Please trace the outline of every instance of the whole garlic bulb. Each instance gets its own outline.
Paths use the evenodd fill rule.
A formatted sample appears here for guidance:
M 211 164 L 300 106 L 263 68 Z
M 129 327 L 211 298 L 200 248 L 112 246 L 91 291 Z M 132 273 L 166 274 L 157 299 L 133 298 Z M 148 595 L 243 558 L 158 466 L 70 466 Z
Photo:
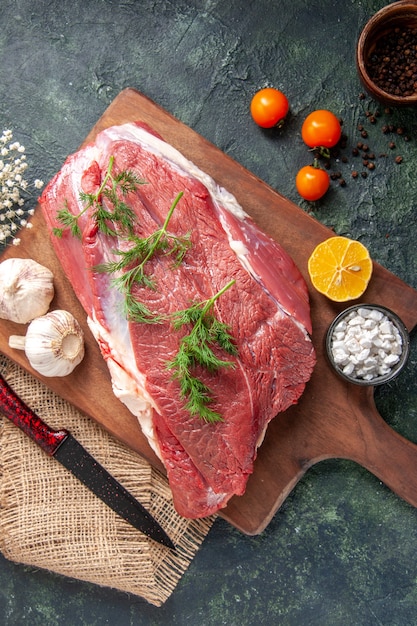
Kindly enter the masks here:
M 0 263 L 0 318 L 19 323 L 25 324 L 37 317 L 46 313 L 54 296 L 53 275 L 49 269 L 31 259 L 25 258 L 9 258 Z
M 13 335 L 9 337 L 9 346 L 15 348 L 24 350 L 31 366 L 38 372 L 46 377 L 65 376 L 71 373 L 84 357 L 84 334 L 78 322 L 70 312 L 63 310 L 55 310 L 43 316 L 34 319 L 29 325 L 26 336 L 22 337 Z

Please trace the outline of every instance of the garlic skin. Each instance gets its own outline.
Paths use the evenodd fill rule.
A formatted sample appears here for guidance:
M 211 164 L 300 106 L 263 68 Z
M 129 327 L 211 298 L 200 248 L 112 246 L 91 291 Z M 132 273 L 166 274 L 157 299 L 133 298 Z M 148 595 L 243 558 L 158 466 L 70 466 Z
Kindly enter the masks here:
M 26 336 L 22 337 L 13 335 L 9 337 L 9 346 L 13 348 L 24 349 L 26 355 L 32 368 L 46 377 L 62 377 L 71 373 L 84 357 L 84 334 L 78 322 L 70 312 L 63 310 L 55 310 L 43 316 L 34 319 L 29 325 Z
M 29 258 L 10 258 L 0 262 L 0 318 L 23 324 L 27 323 L 37 317 L 45 314 L 48 310 L 54 295 L 53 274 L 49 269 Z

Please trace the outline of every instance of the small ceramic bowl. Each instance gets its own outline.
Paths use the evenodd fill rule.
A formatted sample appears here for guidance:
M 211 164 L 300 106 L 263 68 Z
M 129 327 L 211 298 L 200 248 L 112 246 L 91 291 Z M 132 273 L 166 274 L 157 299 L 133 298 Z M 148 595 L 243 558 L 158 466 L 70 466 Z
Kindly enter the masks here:
M 393 77 L 391 71 L 393 67 L 392 59 L 395 55 L 391 51 L 393 39 L 398 39 L 405 31 L 410 39 L 417 40 L 417 34 L 410 34 L 410 29 L 417 29 L 417 0 L 399 0 L 383 8 L 373 15 L 366 24 L 358 40 L 356 52 L 356 63 L 360 79 L 366 90 L 373 98 L 388 106 L 406 106 L 417 105 L 417 78 L 413 78 L 414 70 L 409 68 L 402 73 L 401 78 Z M 401 52 L 402 59 L 409 56 L 410 49 L 406 52 L 408 46 L 401 43 L 404 48 Z M 404 62 L 401 60 L 395 64 L 397 68 Z M 387 76 L 391 77 L 392 82 L 388 82 Z M 400 29 L 400 33 L 396 34 L 395 29 Z M 415 81 L 416 88 L 411 87 Z
M 370 304 L 357 304 L 344 310 L 333 320 L 326 334 L 326 350 L 329 361 L 337 373 L 346 380 L 357 385 L 367 385 L 376 386 L 390 381 L 396 377 L 404 367 L 409 356 L 410 344 L 409 334 L 402 320 L 391 310 L 383 306 Z

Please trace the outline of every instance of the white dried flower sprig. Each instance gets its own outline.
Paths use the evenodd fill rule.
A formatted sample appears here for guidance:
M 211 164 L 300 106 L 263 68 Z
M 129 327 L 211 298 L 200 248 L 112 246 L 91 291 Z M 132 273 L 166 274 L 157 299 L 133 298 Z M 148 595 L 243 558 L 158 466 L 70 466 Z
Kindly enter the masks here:
M 24 211 L 23 207 L 27 198 L 30 196 L 28 183 L 24 176 L 28 166 L 25 153 L 25 147 L 18 142 L 13 140 L 13 131 L 6 129 L 0 137 L 0 245 L 11 237 L 13 245 L 19 245 L 20 239 L 16 236 L 19 229 L 23 227 L 32 228 L 31 223 L 26 219 L 33 214 L 34 208 Z M 34 189 L 41 189 L 44 183 L 37 178 L 33 183 Z

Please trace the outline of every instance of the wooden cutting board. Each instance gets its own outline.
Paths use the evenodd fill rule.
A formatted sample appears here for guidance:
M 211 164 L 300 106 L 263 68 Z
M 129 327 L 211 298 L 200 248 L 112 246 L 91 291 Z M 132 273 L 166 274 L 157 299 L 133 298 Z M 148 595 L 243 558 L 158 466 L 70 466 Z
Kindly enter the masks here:
M 313 339 L 318 358 L 316 368 L 299 403 L 274 419 L 269 427 L 244 495 L 232 499 L 220 515 L 244 533 L 257 534 L 264 529 L 287 496 L 309 467 L 321 460 L 329 458 L 346 458 L 361 464 L 412 505 L 417 506 L 417 446 L 400 436 L 386 424 L 376 410 L 372 388 L 360 387 L 343 382 L 328 365 L 324 352 L 324 338 L 327 328 L 334 317 L 345 306 L 333 304 L 310 287 Z M 99 131 L 114 124 L 140 120 L 149 124 L 170 143 L 232 193 L 261 228 L 283 245 L 293 258 L 311 287 L 306 269 L 308 257 L 317 243 L 334 234 L 291 202 L 277 193 L 202 137 L 135 90 L 127 89 L 120 93 L 91 131 L 84 143 L 91 141 Z M 41 212 L 38 208 L 33 219 L 34 229 L 23 232 L 21 246 L 7 248 L 4 257 L 17 256 L 31 257 L 52 269 L 55 277 L 56 295 L 51 307 L 69 309 L 82 324 L 86 335 L 86 356 L 81 365 L 67 378 L 43 378 L 31 370 L 24 353 L 8 348 L 9 334 L 25 334 L 25 327 L 0 320 L 0 350 L 43 381 L 57 393 L 94 419 L 119 439 L 148 459 L 156 467 L 162 470 L 162 465 L 150 449 L 133 416 L 113 395 L 107 368 L 85 322 L 85 315 L 62 271 L 51 246 Z M 410 331 L 417 322 L 417 292 L 381 266 L 375 265 L 374 274 L 363 301 L 382 304 L 394 310 L 403 320 Z

